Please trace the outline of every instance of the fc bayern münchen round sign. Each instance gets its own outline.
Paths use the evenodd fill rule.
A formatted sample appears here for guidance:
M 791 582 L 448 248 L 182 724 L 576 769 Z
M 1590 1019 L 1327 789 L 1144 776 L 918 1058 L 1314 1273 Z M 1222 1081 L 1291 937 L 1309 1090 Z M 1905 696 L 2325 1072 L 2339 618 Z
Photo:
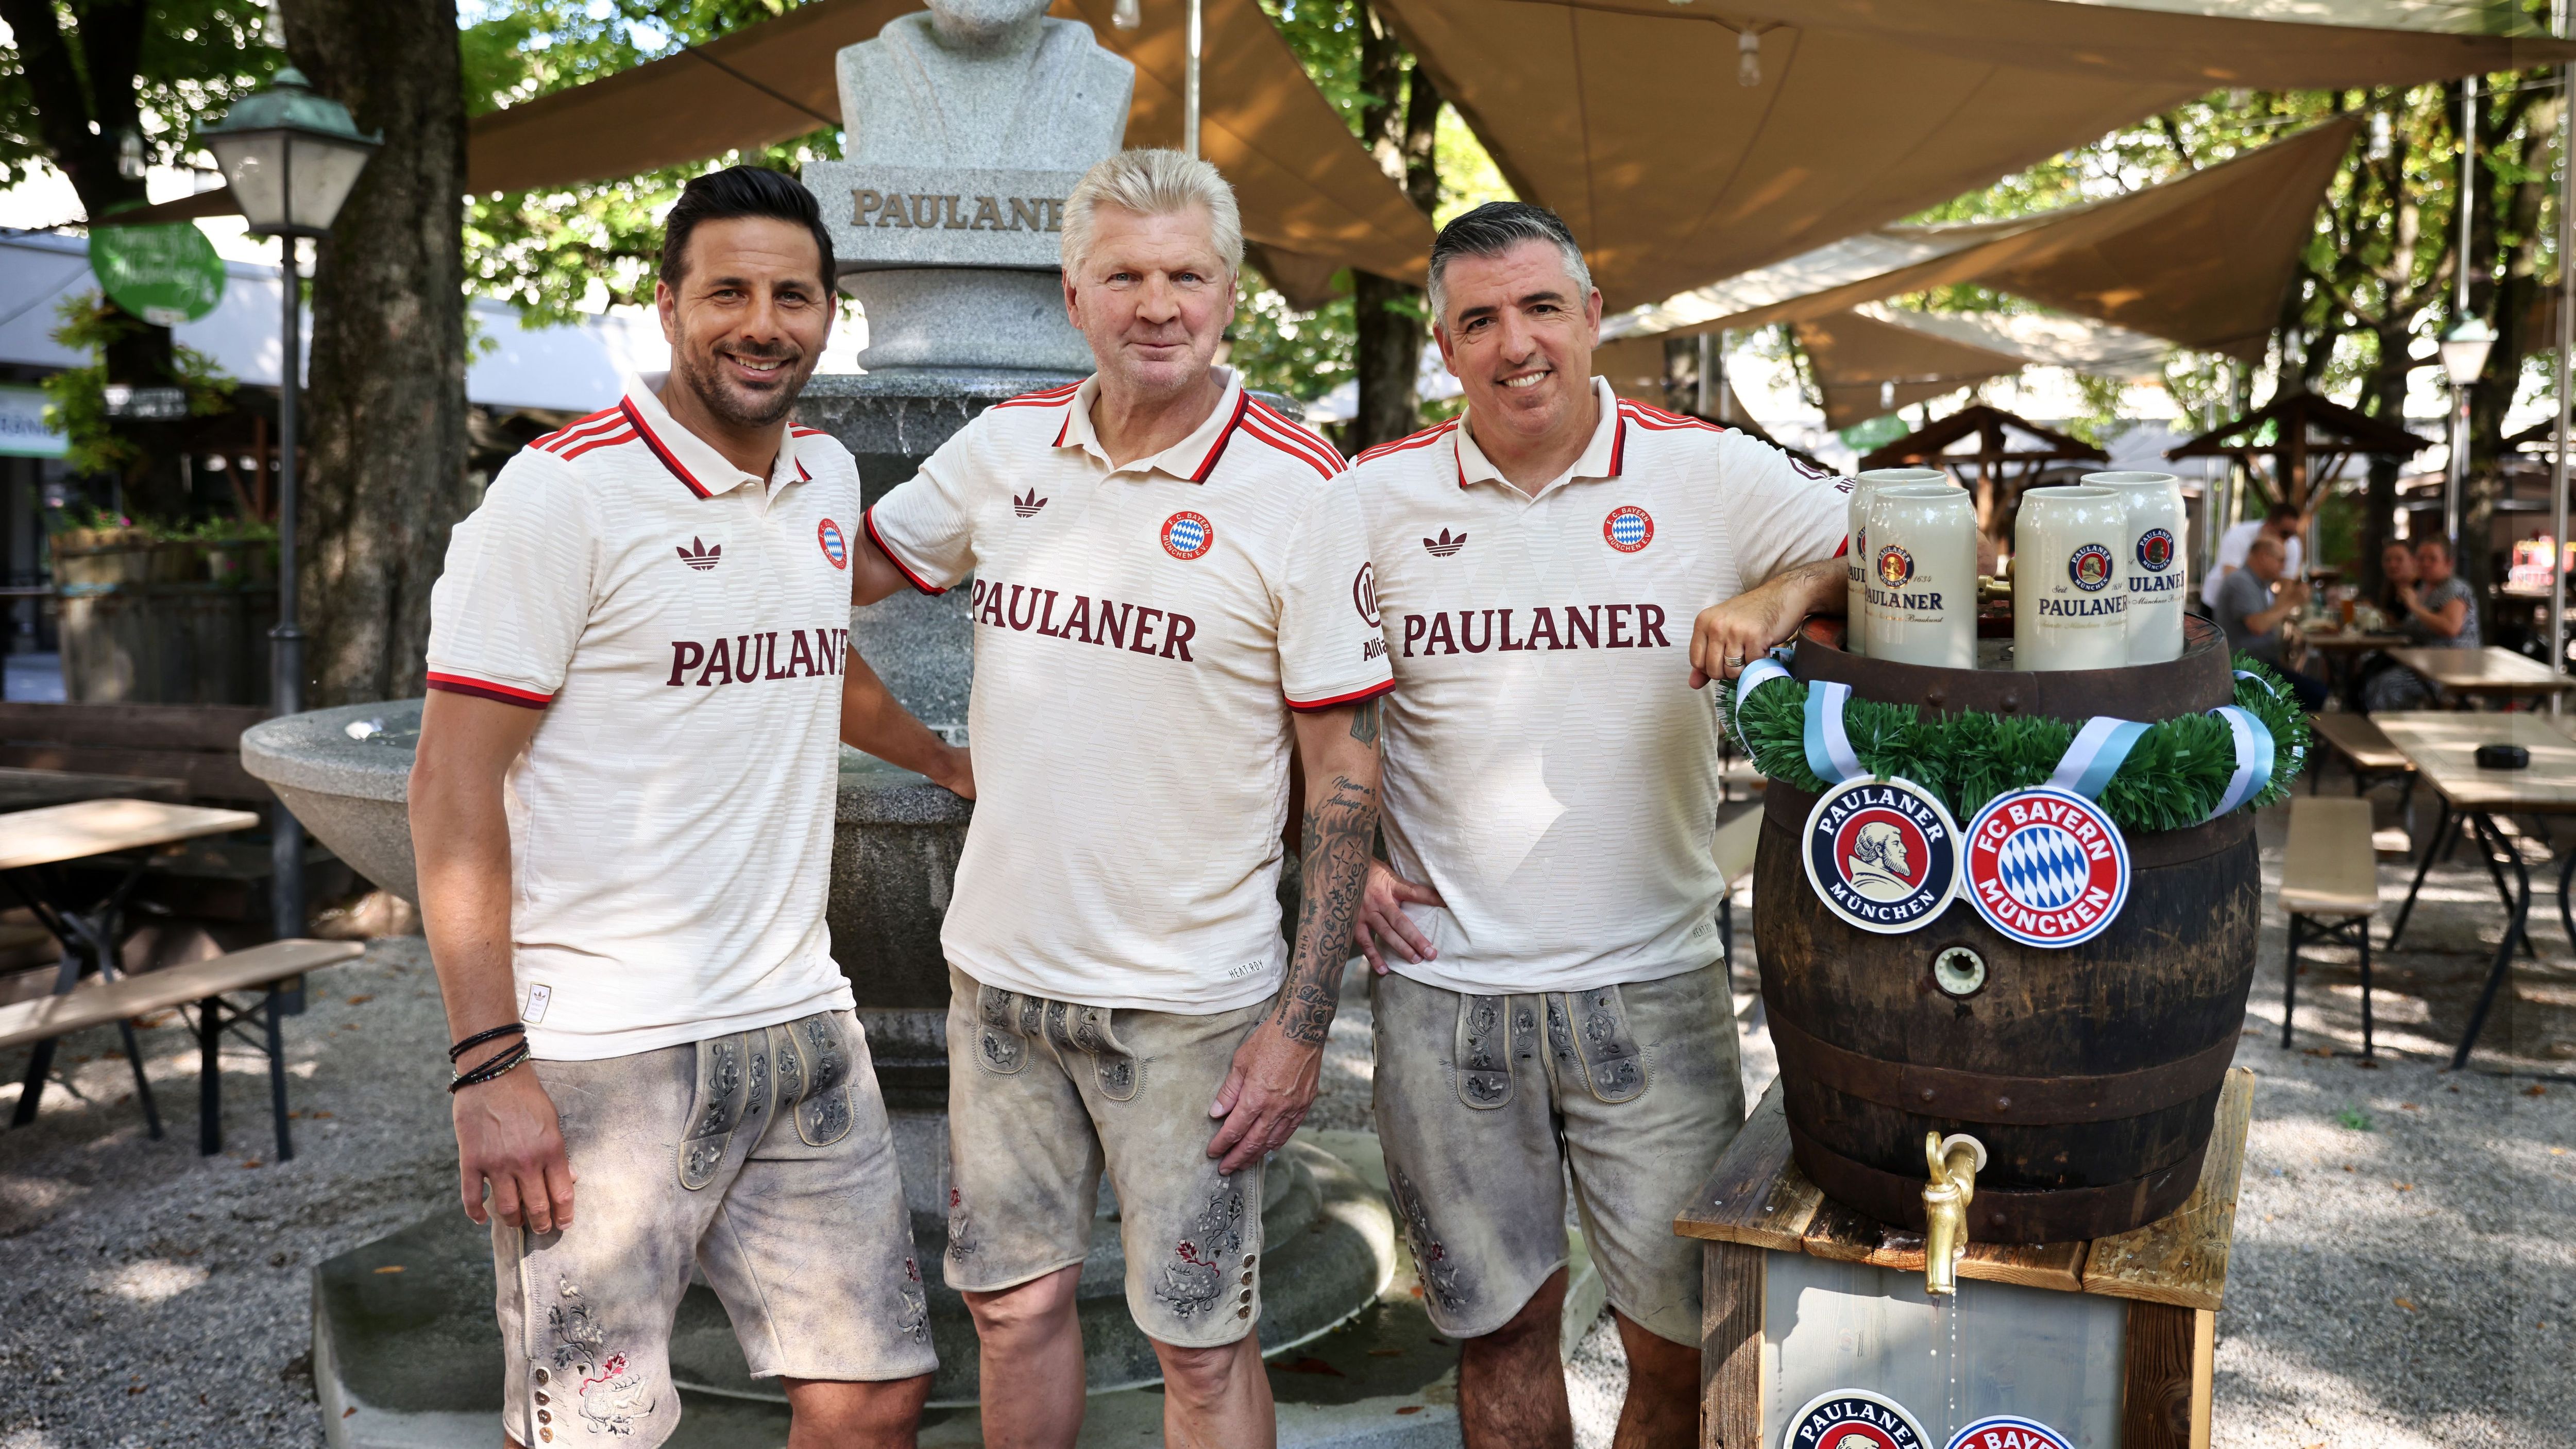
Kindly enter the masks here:
M 1959 831 L 1943 805 L 1926 788 L 1901 778 L 1856 778 L 1824 793 L 1809 814 L 1803 839 L 1806 874 L 1813 888 L 1832 913 L 1860 930 L 1897 935 L 1919 928 L 1941 913 L 1957 891 Z
M 1862 1389 L 1837 1389 L 1818 1396 L 1791 1418 L 1783 1431 L 1780 1449 L 1929 1449 L 1918 1423 L 1908 1411 L 1888 1397 Z
M 1966 892 L 1974 908 L 1995 930 L 2018 943 L 2045 948 L 2069 947 L 2092 939 L 2106 929 L 2124 906 L 2132 875 L 2129 855 L 2119 830 L 2096 802 L 2069 791 L 2043 786 L 2005 793 L 1980 810 L 1969 824 L 1963 872 Z
M 2015 1415 L 1994 1415 L 1973 1422 L 1957 1432 L 1950 1441 L 1947 1449 L 2072 1449 L 2069 1439 L 2043 1424 Z

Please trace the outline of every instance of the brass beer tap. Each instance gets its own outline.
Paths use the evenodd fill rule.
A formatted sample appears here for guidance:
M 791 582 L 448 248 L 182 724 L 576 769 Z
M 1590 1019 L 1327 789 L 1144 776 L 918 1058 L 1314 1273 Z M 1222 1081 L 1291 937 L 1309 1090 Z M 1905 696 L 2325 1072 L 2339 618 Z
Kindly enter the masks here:
M 1926 1153 L 1930 1171 L 1929 1181 L 1922 1194 L 1927 1225 L 1925 1252 L 1926 1294 L 1945 1297 L 1956 1293 L 1955 1263 L 1969 1240 L 1967 1209 L 1974 1196 L 1975 1174 L 1986 1165 L 1988 1154 L 1983 1145 L 1972 1136 L 1956 1133 L 1945 1139 L 1935 1131 L 1926 1136 Z

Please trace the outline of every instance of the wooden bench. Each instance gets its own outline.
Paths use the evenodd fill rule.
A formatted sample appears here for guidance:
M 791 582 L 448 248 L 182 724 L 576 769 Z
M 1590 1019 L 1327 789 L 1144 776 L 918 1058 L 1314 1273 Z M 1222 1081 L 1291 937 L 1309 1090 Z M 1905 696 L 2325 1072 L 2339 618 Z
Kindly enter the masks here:
M 2355 795 L 2362 794 L 2385 778 L 2404 778 L 2410 796 L 2416 767 L 2376 724 L 2365 716 L 2351 713 L 2318 713 L 2310 716 L 2312 736 L 2346 764 L 2355 777 Z M 2322 771 L 2310 770 L 2311 794 L 2318 793 Z
M 58 994 L 0 1007 L 0 1049 L 44 1042 L 76 1030 L 123 1021 L 158 1010 L 195 1006 L 201 1055 L 200 1151 L 207 1156 L 222 1151 L 218 1049 L 225 1028 L 267 1055 L 279 1159 L 293 1156 L 287 1116 L 281 1002 L 289 982 L 298 987 L 303 973 L 345 961 L 364 953 L 361 943 L 291 939 L 267 943 L 207 960 L 146 973 L 88 980 Z M 140 1060 L 132 1060 L 137 1089 L 152 1137 L 161 1136 L 158 1114 Z M 226 993 L 262 990 L 261 1004 L 246 1010 L 225 1000 Z M 246 1025 L 260 1028 L 258 1039 L 241 1031 Z
M 1725 894 L 1720 901 L 1718 922 L 1722 956 L 1732 984 L 1733 906 L 1735 896 L 1749 887 L 1757 855 L 1764 810 L 1758 805 L 1744 810 L 1716 830 L 1712 851 L 1724 882 Z
M 2289 918 L 2289 945 L 2285 968 L 2283 1048 L 2290 1046 L 2301 946 L 2331 940 L 2358 948 L 2365 1058 L 2374 1055 L 2369 927 L 2380 902 L 2376 856 L 2371 843 L 2372 811 L 2367 799 L 2294 798 L 2282 876 L 2281 903 Z
M 178 705 L 107 705 L 0 702 L 0 766 L 182 780 L 188 799 L 268 804 L 274 795 L 240 765 L 239 738 L 243 731 L 267 718 L 270 711 L 254 706 Z

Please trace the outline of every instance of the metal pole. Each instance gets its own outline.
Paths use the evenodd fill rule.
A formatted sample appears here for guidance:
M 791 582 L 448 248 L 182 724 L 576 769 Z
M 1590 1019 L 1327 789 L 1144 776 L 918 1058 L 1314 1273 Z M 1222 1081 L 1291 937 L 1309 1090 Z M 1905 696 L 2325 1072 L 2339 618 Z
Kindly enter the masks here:
M 1696 339 L 1697 350 L 1696 405 L 1693 411 L 1702 418 L 1715 418 L 1720 385 L 1716 376 L 1717 338 L 1709 332 L 1700 332 Z
M 1187 54 L 1185 84 L 1185 153 L 1194 159 L 1200 156 L 1201 100 L 1201 63 L 1203 28 L 1203 0 L 1189 0 L 1187 27 Z
M 2462 81 L 2460 124 L 2462 155 L 2457 209 L 2458 235 L 2455 262 L 2455 302 L 2453 326 L 2469 317 L 2476 144 L 2475 131 L 2477 76 L 2471 75 Z M 2454 382 L 2451 458 L 2446 474 L 2446 538 L 2456 556 L 2459 545 L 2467 470 L 2469 415 L 2468 387 Z
M 2560 283 L 2555 374 L 2556 412 L 2552 473 L 2552 581 L 2549 644 L 2553 669 L 2564 675 L 2568 669 L 2565 632 L 2567 592 L 2564 564 L 2568 542 L 2571 358 L 2576 358 L 2576 267 L 2570 263 L 2576 256 L 2576 62 L 2561 69 L 2561 96 L 2557 248 Z M 2553 0 L 2555 27 L 2563 39 L 2570 34 L 2569 0 Z M 2553 716 L 2562 710 L 2561 696 L 2553 693 L 2549 702 Z
M 281 717 L 301 711 L 301 633 L 297 625 L 297 500 L 298 411 L 300 384 L 300 286 L 295 237 L 281 235 L 283 292 L 281 372 L 279 402 L 280 446 L 278 488 L 278 623 L 271 632 L 274 712 Z M 305 935 L 304 831 L 282 801 L 275 806 L 272 819 L 272 925 L 279 938 Z

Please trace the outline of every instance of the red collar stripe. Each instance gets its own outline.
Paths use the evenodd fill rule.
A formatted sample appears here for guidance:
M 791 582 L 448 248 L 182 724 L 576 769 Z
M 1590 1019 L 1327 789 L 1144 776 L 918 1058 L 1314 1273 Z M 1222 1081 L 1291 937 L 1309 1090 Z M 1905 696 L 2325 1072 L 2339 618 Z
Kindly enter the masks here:
M 814 428 L 791 426 L 790 430 L 791 436 L 799 437 L 820 436 L 827 436 L 824 430 Z
M 1208 454 L 1188 480 L 1195 484 L 1203 484 L 1212 473 L 1236 429 L 1241 426 L 1252 400 L 1248 392 L 1239 393 L 1237 408 L 1226 423 Z
M 430 689 L 488 699 L 522 708 L 542 710 L 550 704 L 553 695 L 525 690 L 467 676 L 432 671 L 427 674 L 426 683 Z
M 1404 438 L 1377 445 L 1360 453 L 1353 462 L 1365 463 L 1381 456 L 1426 446 L 1436 441 L 1456 427 L 1454 419 Z
M 621 409 L 611 408 L 580 419 L 564 428 L 535 440 L 530 446 L 541 450 L 554 451 L 574 440 L 580 435 L 599 432 L 603 427 L 624 426 Z
M 940 596 L 945 590 L 930 585 L 911 570 L 892 547 L 888 545 L 873 522 L 873 508 L 862 514 L 862 527 L 873 546 L 895 567 L 918 592 L 931 596 Z
M 648 447 L 670 472 L 681 481 L 701 500 L 714 496 L 692 476 L 646 424 L 631 400 L 622 400 L 619 407 L 629 422 Z
M 1248 434 L 1314 467 L 1327 480 L 1338 475 L 1344 467 L 1337 453 L 1293 425 L 1278 419 L 1266 408 L 1256 403 L 1244 416 L 1243 425 Z
M 1622 476 L 1622 469 L 1626 424 L 1626 418 L 1623 414 L 1618 417 L 1614 426 L 1613 447 L 1609 465 L 1609 477 L 1616 478 Z
M 1293 711 L 1311 712 L 1364 701 L 1392 691 L 1394 681 L 1388 680 L 1356 691 L 1313 701 L 1300 701 L 1290 697 L 1285 701 Z
M 1072 412 L 1068 409 L 1065 418 L 1051 447 L 1060 448 L 1066 446 L 1069 437 L 1070 423 Z
M 557 455 L 566 461 L 571 461 L 597 448 L 622 444 L 634 441 L 637 434 L 622 425 L 613 432 L 595 435 L 574 445 L 561 449 Z

